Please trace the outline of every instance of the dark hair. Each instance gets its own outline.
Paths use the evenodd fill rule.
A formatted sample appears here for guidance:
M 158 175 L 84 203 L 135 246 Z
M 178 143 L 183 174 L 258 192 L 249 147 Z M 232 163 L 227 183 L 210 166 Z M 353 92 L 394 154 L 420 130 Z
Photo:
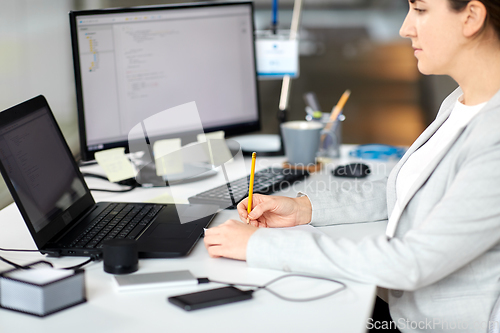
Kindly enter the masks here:
M 479 0 L 486 8 L 487 14 L 484 26 L 486 27 L 490 23 L 494 29 L 496 33 L 498 38 L 500 39 L 500 1 L 496 0 Z M 471 0 L 448 0 L 449 3 L 452 10 L 458 11 L 462 11 L 467 5 Z M 410 0 L 411 3 L 413 3 L 417 0 Z

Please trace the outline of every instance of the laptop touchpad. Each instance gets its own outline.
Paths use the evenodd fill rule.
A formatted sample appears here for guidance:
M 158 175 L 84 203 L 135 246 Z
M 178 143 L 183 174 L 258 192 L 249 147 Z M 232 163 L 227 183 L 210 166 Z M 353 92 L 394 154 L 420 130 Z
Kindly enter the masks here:
M 152 230 L 148 230 L 146 237 L 168 239 L 166 238 L 175 239 L 179 239 L 188 238 L 196 228 L 197 224 L 195 223 L 178 224 L 162 223 L 158 223 Z

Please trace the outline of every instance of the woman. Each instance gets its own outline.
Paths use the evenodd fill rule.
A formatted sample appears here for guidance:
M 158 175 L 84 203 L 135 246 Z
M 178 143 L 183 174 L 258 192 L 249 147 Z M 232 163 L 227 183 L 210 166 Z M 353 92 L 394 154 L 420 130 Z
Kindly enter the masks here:
M 468 332 L 485 332 L 493 306 L 500 292 L 500 2 L 496 0 L 410 0 L 410 10 L 400 32 L 401 36 L 411 39 L 420 72 L 424 74 L 447 74 L 461 86 L 444 101 L 435 120 L 420 136 L 393 170 L 387 180 L 374 182 L 371 192 L 311 193 L 294 199 L 255 195 L 250 225 L 231 220 L 206 232 L 205 243 L 210 256 L 246 260 L 250 266 L 311 273 L 326 276 L 352 279 L 389 289 L 388 300 L 391 316 L 403 332 L 417 327 L 432 331 L 449 330 Z M 387 235 L 367 238 L 356 244 L 346 239 L 334 240 L 322 235 L 300 233 L 276 228 L 310 223 L 316 226 L 344 223 L 373 221 L 388 219 Z M 237 205 L 240 218 L 246 221 L 246 200 Z

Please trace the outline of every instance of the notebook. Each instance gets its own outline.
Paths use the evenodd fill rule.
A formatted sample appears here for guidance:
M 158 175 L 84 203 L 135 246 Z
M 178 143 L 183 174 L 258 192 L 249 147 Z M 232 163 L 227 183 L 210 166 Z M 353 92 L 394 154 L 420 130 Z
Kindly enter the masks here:
M 93 256 L 101 253 L 103 244 L 107 239 L 116 238 L 137 239 L 140 258 L 162 258 L 183 256 L 189 253 L 203 233 L 203 229 L 209 225 L 219 207 L 211 205 L 187 205 L 174 204 L 160 205 L 139 203 L 95 202 L 88 188 L 44 96 L 38 96 L 32 99 L 8 109 L 0 113 L 0 170 L 13 197 L 40 252 L 54 256 Z

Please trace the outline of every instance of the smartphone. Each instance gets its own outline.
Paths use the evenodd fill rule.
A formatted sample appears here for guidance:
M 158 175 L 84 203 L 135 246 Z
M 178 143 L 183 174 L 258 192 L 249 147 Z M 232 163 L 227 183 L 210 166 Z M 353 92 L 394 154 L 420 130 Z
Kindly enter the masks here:
M 167 301 L 182 308 L 187 311 L 205 308 L 225 304 L 246 300 L 251 299 L 252 297 L 253 290 L 243 291 L 237 288 L 230 286 L 187 294 L 169 297 Z

